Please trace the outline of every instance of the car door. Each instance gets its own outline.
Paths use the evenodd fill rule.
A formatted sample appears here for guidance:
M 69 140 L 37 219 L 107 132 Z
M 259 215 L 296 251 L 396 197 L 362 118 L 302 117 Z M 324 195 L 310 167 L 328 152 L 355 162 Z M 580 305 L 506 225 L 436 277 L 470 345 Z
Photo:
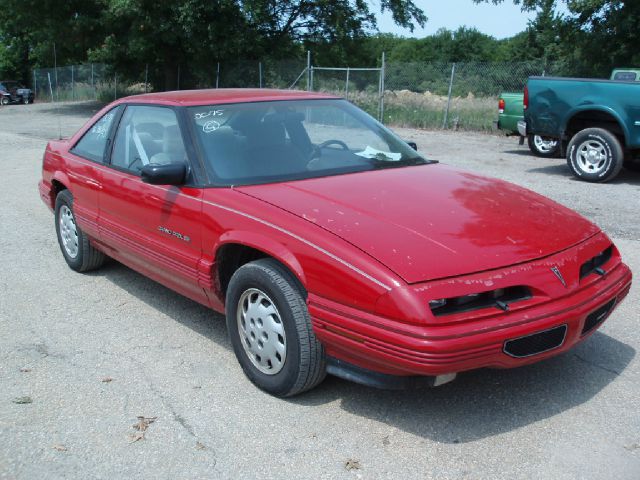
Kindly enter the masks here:
M 186 152 L 184 140 L 175 110 L 171 107 L 147 105 L 128 105 L 123 113 L 115 135 L 109 163 L 103 174 L 103 187 L 100 194 L 100 233 L 115 257 L 144 274 L 197 301 L 207 303 L 206 295 L 198 282 L 198 266 L 202 251 L 200 218 L 202 206 L 202 189 L 190 186 L 194 180 Z M 180 186 L 152 185 L 141 182 L 140 171 L 145 164 L 186 163 L 188 172 L 186 184 Z
M 65 160 L 68 165 L 67 171 L 74 173 L 69 175 L 70 188 L 74 198 L 73 208 L 76 219 L 81 229 L 89 236 L 95 239 L 100 239 L 98 226 L 99 204 L 99 193 L 102 187 L 102 168 L 106 160 L 106 153 L 111 141 L 112 129 L 119 114 L 120 107 L 115 107 L 106 113 L 89 128 L 69 151 L 69 155 Z

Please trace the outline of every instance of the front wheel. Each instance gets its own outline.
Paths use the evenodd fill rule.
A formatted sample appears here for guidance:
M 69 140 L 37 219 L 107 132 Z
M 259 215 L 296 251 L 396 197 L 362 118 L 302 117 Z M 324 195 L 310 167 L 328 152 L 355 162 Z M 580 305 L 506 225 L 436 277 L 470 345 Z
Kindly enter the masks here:
M 290 272 L 278 262 L 272 259 L 262 259 L 244 265 L 235 272 L 230 281 L 226 296 L 226 323 L 235 354 L 244 372 L 255 385 L 271 394 L 282 397 L 292 396 L 313 388 L 326 377 L 326 365 L 324 349 L 315 336 L 302 290 Z
M 607 130 L 600 128 L 588 128 L 577 133 L 569 142 L 567 156 L 567 162 L 571 170 L 576 177 L 589 182 L 605 182 L 617 176 L 623 166 L 624 154 L 621 144 L 617 137 Z
M 6 96 L 2 96 L 0 99 L 0 103 L 3 105 L 7 105 L 11 102 L 10 101 L 9 97 Z
M 529 135 L 527 138 L 530 151 L 535 155 L 540 157 L 547 158 L 555 157 L 559 154 L 560 146 L 560 142 L 552 138 L 538 135 Z
M 26 105 L 30 103 L 31 103 L 31 101 L 29 97 L 23 97 L 22 103 Z

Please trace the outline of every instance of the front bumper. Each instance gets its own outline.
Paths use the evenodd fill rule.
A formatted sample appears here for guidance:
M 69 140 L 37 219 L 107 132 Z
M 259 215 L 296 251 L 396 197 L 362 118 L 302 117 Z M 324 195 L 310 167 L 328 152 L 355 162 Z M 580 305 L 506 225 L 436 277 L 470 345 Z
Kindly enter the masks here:
M 629 292 L 632 278 L 631 272 L 625 264 L 619 263 L 605 275 L 588 286 L 560 299 L 548 301 L 524 310 L 505 313 L 500 321 L 482 326 L 483 322 L 469 322 L 465 324 L 421 325 L 409 325 L 350 308 L 313 295 L 309 295 L 309 308 L 315 333 L 326 349 L 328 355 L 362 368 L 389 375 L 412 376 L 438 376 L 486 367 L 499 368 L 512 368 L 536 362 L 565 352 L 597 330 Z M 561 344 L 556 348 L 534 355 L 518 358 L 505 353 L 504 348 L 507 341 L 552 329 L 566 324 L 566 333 Z M 594 328 L 583 334 L 586 318 L 608 302 L 613 302 L 613 306 Z
M 517 126 L 518 132 L 522 137 L 526 137 L 527 135 L 527 125 L 525 121 L 518 121 Z

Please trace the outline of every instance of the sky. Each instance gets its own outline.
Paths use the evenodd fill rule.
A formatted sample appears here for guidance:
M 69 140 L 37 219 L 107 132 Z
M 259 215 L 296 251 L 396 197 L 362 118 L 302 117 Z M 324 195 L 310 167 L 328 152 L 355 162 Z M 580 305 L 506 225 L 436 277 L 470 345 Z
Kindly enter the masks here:
M 535 12 L 522 12 L 519 6 L 514 5 L 512 1 L 508 0 L 497 6 L 491 3 L 481 4 L 476 4 L 471 0 L 414 0 L 414 3 L 424 11 L 428 19 L 424 29 L 416 28 L 413 33 L 394 24 L 391 15 L 386 11 L 384 15 L 380 14 L 379 1 L 371 1 L 371 10 L 378 12 L 378 27 L 381 32 L 405 36 L 421 38 L 434 33 L 440 28 L 455 30 L 461 26 L 475 27 L 481 32 L 500 39 L 512 36 L 524 30 L 529 20 L 535 18 Z

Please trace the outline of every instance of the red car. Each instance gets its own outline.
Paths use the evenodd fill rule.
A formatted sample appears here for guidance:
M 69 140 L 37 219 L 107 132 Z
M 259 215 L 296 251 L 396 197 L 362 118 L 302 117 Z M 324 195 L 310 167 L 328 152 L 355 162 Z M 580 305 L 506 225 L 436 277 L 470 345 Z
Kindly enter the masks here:
M 458 372 L 485 367 L 510 368 L 532 363 L 566 351 L 593 333 L 629 292 L 632 276 L 615 246 L 595 225 L 572 211 L 526 189 L 427 160 L 380 123 L 343 99 L 314 93 L 267 90 L 207 90 L 148 94 L 121 99 L 104 108 L 70 139 L 47 144 L 39 189 L 42 199 L 55 214 L 55 226 L 63 257 L 72 269 L 81 272 L 97 268 L 109 256 L 180 293 L 226 315 L 228 331 L 237 357 L 250 381 L 272 394 L 289 397 L 318 385 L 328 373 L 373 386 L 399 388 L 418 383 L 438 385 L 453 379 Z

